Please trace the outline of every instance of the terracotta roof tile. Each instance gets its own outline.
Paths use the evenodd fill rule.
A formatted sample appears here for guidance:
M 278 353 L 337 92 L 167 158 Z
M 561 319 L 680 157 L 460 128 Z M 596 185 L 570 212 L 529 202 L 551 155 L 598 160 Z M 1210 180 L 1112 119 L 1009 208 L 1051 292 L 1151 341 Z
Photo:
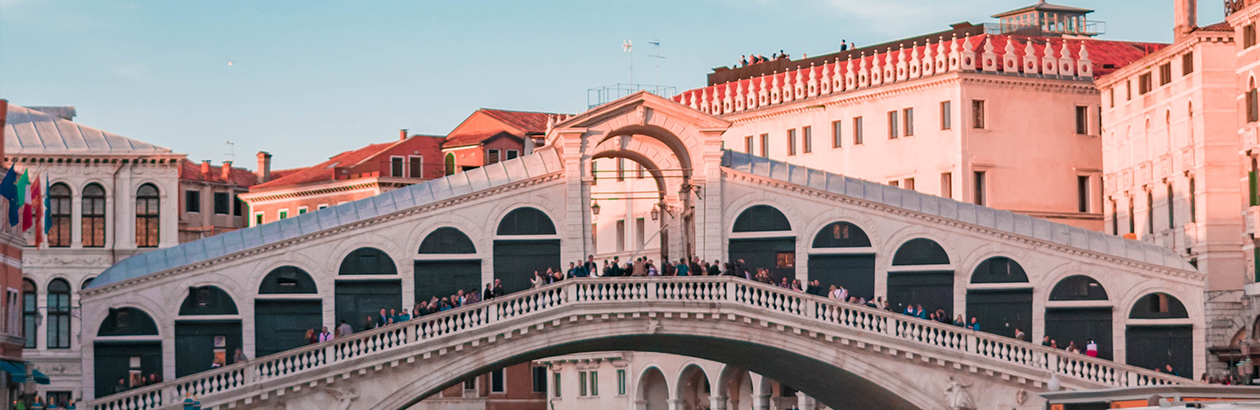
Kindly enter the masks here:
M 501 135 L 520 140 L 521 136 L 514 135 L 505 131 L 488 131 L 453 135 L 449 136 L 442 144 L 443 149 L 460 147 L 476 145 Z
M 1198 28 L 1197 30 L 1201 31 L 1220 32 L 1233 32 L 1234 30 L 1226 20 L 1221 22 Z
M 373 144 L 354 150 L 343 152 L 332 157 L 328 160 L 307 168 L 298 168 L 281 171 L 285 174 L 277 178 L 273 172 L 273 180 L 254 186 L 255 189 L 267 189 L 282 186 L 303 184 L 334 180 L 336 176 L 333 168 L 351 166 L 371 157 L 396 143 L 396 142 Z
M 536 112 L 514 111 L 482 108 L 481 111 L 510 124 L 524 130 L 528 133 L 545 133 L 546 127 L 549 115 L 556 115 L 550 113 Z
M 210 165 L 208 173 L 202 173 L 201 168 L 201 164 L 185 159 L 181 159 L 179 177 L 180 180 L 186 180 L 217 183 L 224 183 L 221 170 L 222 166 Z M 230 172 L 229 179 L 231 184 L 244 187 L 249 187 L 257 184 L 258 178 L 252 171 L 246 169 L 233 167 Z

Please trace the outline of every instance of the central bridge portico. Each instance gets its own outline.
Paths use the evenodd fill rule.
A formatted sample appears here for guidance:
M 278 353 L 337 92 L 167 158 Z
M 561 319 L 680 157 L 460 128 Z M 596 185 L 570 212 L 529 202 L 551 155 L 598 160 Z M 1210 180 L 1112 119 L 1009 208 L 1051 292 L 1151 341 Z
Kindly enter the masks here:
M 162 372 L 167 383 L 91 401 L 98 408 L 161 408 L 194 393 L 210 406 L 272 408 L 283 401 L 290 408 L 328 407 L 400 409 L 461 380 L 506 365 L 562 354 L 609 350 L 639 350 L 695 356 L 738 366 L 790 385 L 836 409 L 867 402 L 871 408 L 942 408 L 951 377 L 993 405 L 1014 406 L 1018 391 L 1042 392 L 1053 375 L 1068 389 L 1194 382 L 1122 364 L 1131 359 L 1150 369 L 1160 359 L 1188 372 L 1204 368 L 1202 276 L 1168 250 L 1023 216 L 722 150 L 720 136 L 729 123 L 647 93 L 638 93 L 556 124 L 535 154 L 434 180 L 371 198 L 130 258 L 104 272 L 83 295 L 85 397 L 97 397 L 117 380 L 127 357 L 142 357 L 142 372 Z M 728 278 L 586 279 L 526 291 L 528 274 L 580 259 L 590 248 L 590 160 L 608 157 L 626 158 L 644 165 L 656 180 L 662 213 L 662 257 L 697 256 L 707 261 L 745 259 L 782 277 L 825 280 L 854 288 L 855 295 L 884 297 L 896 303 L 921 303 L 982 320 L 988 333 L 1097 339 L 1106 360 L 1068 354 L 1029 343 Z M 333 328 L 342 319 L 357 326 L 380 307 L 408 307 L 456 282 L 479 287 L 500 278 L 512 296 L 309 347 L 285 341 L 299 338 L 273 329 L 291 315 Z M 189 331 L 208 323 L 246 353 L 281 353 L 208 371 L 210 354 Z

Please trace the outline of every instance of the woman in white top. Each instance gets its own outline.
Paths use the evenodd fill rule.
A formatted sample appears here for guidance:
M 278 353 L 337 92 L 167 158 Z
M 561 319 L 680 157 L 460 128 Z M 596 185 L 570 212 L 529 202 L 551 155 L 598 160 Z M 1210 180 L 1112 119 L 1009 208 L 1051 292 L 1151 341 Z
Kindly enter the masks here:
M 531 288 L 540 288 L 546 284 L 546 279 L 544 279 L 538 271 L 535 271 L 533 278 L 531 280 Z

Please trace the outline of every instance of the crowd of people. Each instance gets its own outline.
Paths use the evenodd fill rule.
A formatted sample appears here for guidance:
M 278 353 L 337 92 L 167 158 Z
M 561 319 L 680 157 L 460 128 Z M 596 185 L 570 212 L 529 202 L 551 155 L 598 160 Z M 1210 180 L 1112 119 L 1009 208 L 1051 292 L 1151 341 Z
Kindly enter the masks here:
M 475 289 L 467 291 L 461 289 L 447 297 L 432 296 L 429 301 L 424 301 L 414 304 L 412 308 L 391 309 L 381 308 L 379 312 L 365 317 L 359 331 L 364 331 L 416 319 L 436 313 L 441 312 L 495 298 L 506 294 L 500 279 L 495 279 L 492 283 L 488 283 L 482 292 Z M 330 331 L 327 326 L 323 326 L 320 330 L 308 329 L 305 334 L 304 339 L 309 345 L 333 340 L 337 338 L 345 337 L 355 333 L 355 329 L 343 317 L 336 328 Z
M 750 65 L 754 65 L 770 61 L 779 60 L 785 60 L 790 59 L 790 56 L 782 50 L 778 53 L 772 53 L 772 57 L 767 58 L 760 54 L 746 55 L 742 55 L 738 67 L 746 67 Z

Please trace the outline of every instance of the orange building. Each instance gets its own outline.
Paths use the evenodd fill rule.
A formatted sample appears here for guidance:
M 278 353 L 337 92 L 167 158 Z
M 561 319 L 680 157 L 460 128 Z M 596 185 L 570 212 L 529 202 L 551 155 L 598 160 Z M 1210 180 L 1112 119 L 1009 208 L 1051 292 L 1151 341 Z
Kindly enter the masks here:
M 405 128 L 397 141 L 373 144 L 354 150 L 340 153 L 314 166 L 278 171 L 273 174 L 270 170 L 271 153 L 258 152 L 257 176 L 260 183 L 251 187 L 248 192 L 238 197 L 249 206 L 250 226 L 263 224 L 339 204 L 373 196 L 422 181 L 446 175 L 442 163 L 438 161 L 443 136 L 407 135 Z
M 544 145 L 543 138 L 551 118 L 557 118 L 560 114 L 489 109 L 482 108 L 472 114 L 453 130 L 442 144 L 442 150 L 447 173 L 453 173 L 486 165 L 532 153 L 533 148 Z

